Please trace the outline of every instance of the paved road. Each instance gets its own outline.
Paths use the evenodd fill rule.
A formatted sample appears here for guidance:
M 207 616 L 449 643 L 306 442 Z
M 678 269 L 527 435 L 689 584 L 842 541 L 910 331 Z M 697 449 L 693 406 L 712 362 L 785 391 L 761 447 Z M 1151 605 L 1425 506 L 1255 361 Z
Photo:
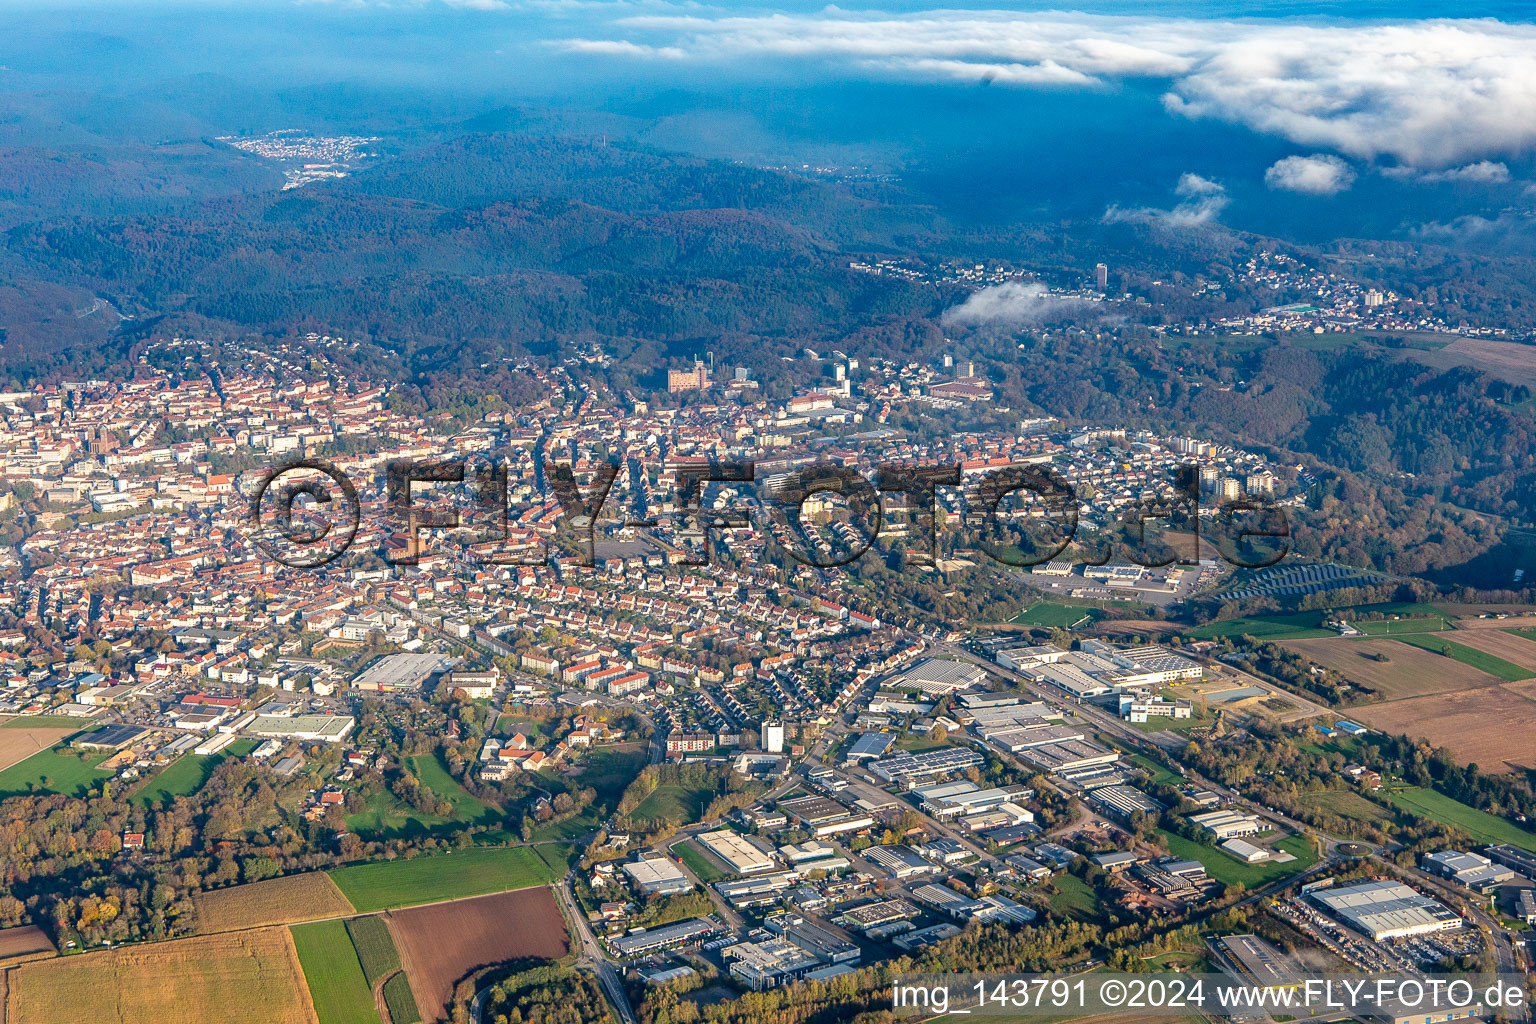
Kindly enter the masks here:
M 574 898 L 568 878 L 553 888 L 571 922 L 573 932 L 581 946 L 578 964 L 592 969 L 608 1000 L 617 1012 L 623 1024 L 638 1024 L 625 992 L 619 973 L 604 954 Z

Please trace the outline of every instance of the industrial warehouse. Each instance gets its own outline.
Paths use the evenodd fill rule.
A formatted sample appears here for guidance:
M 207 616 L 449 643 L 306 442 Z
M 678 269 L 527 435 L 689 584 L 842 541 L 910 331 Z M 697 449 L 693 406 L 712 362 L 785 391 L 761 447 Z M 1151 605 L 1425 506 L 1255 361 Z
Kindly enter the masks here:
M 732 869 L 736 874 L 747 875 L 772 870 L 776 865 L 775 860 L 748 839 L 726 829 L 721 829 L 696 836 L 697 841 Z
M 1312 893 L 1311 898 L 1346 924 L 1375 941 L 1427 934 L 1460 928 L 1462 919 L 1443 904 L 1397 881 L 1376 881 Z

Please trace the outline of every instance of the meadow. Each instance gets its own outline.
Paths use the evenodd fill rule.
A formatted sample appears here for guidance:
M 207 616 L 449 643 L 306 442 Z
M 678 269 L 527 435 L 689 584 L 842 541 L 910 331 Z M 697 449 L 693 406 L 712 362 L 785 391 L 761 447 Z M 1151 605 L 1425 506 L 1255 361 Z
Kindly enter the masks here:
M 670 850 L 703 882 L 707 884 L 729 877 L 730 873 L 719 866 L 705 852 L 701 850 L 689 839 L 671 846 Z
M 545 884 L 564 875 L 568 869 L 569 845 L 551 845 L 480 848 L 437 855 L 353 865 L 332 870 L 329 876 L 349 902 L 362 914 Z
M 1393 804 L 1421 817 L 1453 825 L 1468 833 L 1476 842 L 1485 844 L 1505 843 L 1536 852 L 1536 833 L 1527 831 L 1515 823 L 1461 803 L 1436 791 L 1428 789 L 1404 789 L 1383 792 L 1384 797 Z
M 1518 681 L 1536 676 L 1536 672 L 1508 661 L 1493 654 L 1452 641 L 1443 634 L 1417 634 L 1398 637 L 1399 642 L 1409 644 L 1450 658 L 1510 682 Z
M 1303 612 L 1231 619 L 1210 623 L 1191 631 L 1190 636 L 1201 639 L 1216 639 L 1246 634 L 1262 640 L 1313 639 L 1339 636 L 1337 632 L 1322 625 L 1327 620 L 1337 618 L 1347 621 L 1368 636 L 1426 631 L 1437 622 L 1444 628 L 1445 612 L 1436 606 L 1410 603 L 1389 603 L 1328 610 L 1311 610 Z M 1357 621 L 1357 616 L 1371 613 L 1401 616 L 1399 620 Z
M 294 926 L 290 929 L 319 1024 L 380 1024 L 372 993 L 345 925 L 342 921 L 326 921 Z
M 450 774 L 445 763 L 437 754 L 415 756 L 411 761 L 412 766 L 421 783 L 440 797 L 451 802 L 455 809 L 449 820 L 465 824 L 493 824 L 501 821 L 504 816 L 500 810 L 478 799 L 463 788 Z
M 0 772 L 0 799 L 21 795 L 52 793 L 70 796 L 84 796 L 97 781 L 112 779 L 111 773 L 97 770 L 96 766 L 109 758 L 109 752 L 78 752 L 67 746 L 60 745 L 32 755 Z
M 1091 921 L 1098 917 L 1099 907 L 1093 889 L 1075 875 L 1062 873 L 1052 877 L 1049 883 L 1055 890 L 1047 901 L 1053 911 L 1072 920 Z
M 1352 790 L 1334 790 L 1300 795 L 1298 799 L 1304 803 L 1353 822 L 1369 825 L 1384 826 L 1391 822 L 1396 816 L 1392 810 L 1377 803 Z
M 630 816 L 636 823 L 670 822 L 685 823 L 697 820 L 716 792 L 713 787 L 706 789 L 691 789 L 681 785 L 664 783 L 660 785 L 637 806 Z
M 367 800 L 367 808 L 346 817 L 348 829 L 371 839 L 404 838 L 456 831 L 466 825 L 496 825 L 504 820 L 503 812 L 471 795 L 449 773 L 437 755 L 419 755 L 411 759 L 411 766 L 423 786 L 440 798 L 452 804 L 452 813 L 446 817 L 419 811 L 400 801 L 386 790 L 375 791 Z
M 247 756 L 258 745 L 255 740 L 243 739 L 236 741 L 217 753 L 209 755 L 186 754 L 141 785 L 133 796 L 133 801 L 143 807 L 162 807 L 169 804 L 177 797 L 191 796 L 201 789 L 219 765 L 231 757 Z
M 1293 854 L 1296 859 L 1289 862 L 1264 862 L 1253 864 L 1246 863 L 1221 850 L 1160 829 L 1159 833 L 1166 841 L 1171 853 L 1177 858 L 1195 860 L 1205 865 L 1208 876 L 1226 884 L 1240 883 L 1250 890 L 1256 889 L 1276 880 L 1302 871 L 1314 864 L 1317 858 L 1309 840 L 1302 836 L 1292 836 L 1273 844 L 1273 848 Z

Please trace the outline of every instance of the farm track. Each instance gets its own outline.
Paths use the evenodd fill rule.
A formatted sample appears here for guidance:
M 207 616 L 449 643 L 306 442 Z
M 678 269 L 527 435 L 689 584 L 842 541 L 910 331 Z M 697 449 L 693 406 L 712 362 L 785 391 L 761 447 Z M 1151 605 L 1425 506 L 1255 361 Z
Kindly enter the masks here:
M 376 980 L 372 988 L 372 993 L 381 1024 L 394 1024 L 383 995 L 383 989 L 386 982 L 397 974 L 403 973 L 403 970 L 397 970 L 381 976 Z M 5 1024 L 1 1020 L 0 1024 Z

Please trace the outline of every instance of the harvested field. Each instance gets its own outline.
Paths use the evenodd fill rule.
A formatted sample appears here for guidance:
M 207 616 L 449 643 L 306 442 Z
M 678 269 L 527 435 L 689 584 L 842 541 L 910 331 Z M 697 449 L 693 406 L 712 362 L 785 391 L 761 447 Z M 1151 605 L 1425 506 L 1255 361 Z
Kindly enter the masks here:
M 1459 337 L 1443 348 L 1430 352 L 1417 350 L 1405 352 L 1401 357 L 1442 370 L 1457 366 L 1471 366 L 1510 383 L 1536 387 L 1536 348 L 1518 343 L 1484 338 Z
M 1532 675 L 1536 675 L 1536 641 L 1502 630 L 1467 630 L 1451 634 L 1459 644 L 1479 650 L 1531 671 Z
M 141 945 L 29 963 L 9 970 L 6 1019 L 12 1022 L 44 1021 L 53 1024 L 206 1024 L 316 1024 L 317 1019 L 287 929 L 271 928 Z
M 1459 611 L 1464 607 L 1479 614 L 1490 613 L 1504 614 L 1506 618 L 1465 616 L 1456 618 L 1451 622 L 1456 630 L 1501 629 L 1519 629 L 1536 627 L 1536 612 L 1532 612 L 1528 606 L 1451 606 Z
M 43 750 L 53 747 L 65 737 L 77 732 L 79 728 L 37 727 L 12 727 L 0 730 L 0 770 L 10 767 Z
M 523 957 L 553 959 L 565 955 L 569 946 L 563 919 L 551 891 L 543 886 L 393 912 L 386 917 L 424 1022 L 445 1020 L 455 984 L 477 968 Z
M 268 925 L 293 923 L 351 915 L 356 911 L 324 872 L 310 872 L 202 893 L 193 897 L 198 913 L 198 933 L 207 934 Z
M 56 952 L 55 946 L 46 933 L 36 926 L 30 925 L 0 930 L 0 959 L 40 952 Z
M 1283 641 L 1283 646 L 1325 668 L 1333 669 L 1352 681 L 1369 688 L 1382 698 L 1390 700 L 1493 686 L 1502 681 L 1495 676 L 1453 659 L 1391 639 L 1338 638 Z M 1389 660 L 1381 663 L 1371 656 L 1382 654 Z
M 1405 734 L 1450 749 L 1462 764 L 1475 763 L 1485 772 L 1496 773 L 1522 769 L 1536 762 L 1530 737 L 1536 734 L 1536 701 L 1530 697 L 1536 684 L 1527 683 L 1479 688 L 1464 692 L 1433 695 L 1352 709 L 1354 718 L 1370 726 L 1394 734 Z

